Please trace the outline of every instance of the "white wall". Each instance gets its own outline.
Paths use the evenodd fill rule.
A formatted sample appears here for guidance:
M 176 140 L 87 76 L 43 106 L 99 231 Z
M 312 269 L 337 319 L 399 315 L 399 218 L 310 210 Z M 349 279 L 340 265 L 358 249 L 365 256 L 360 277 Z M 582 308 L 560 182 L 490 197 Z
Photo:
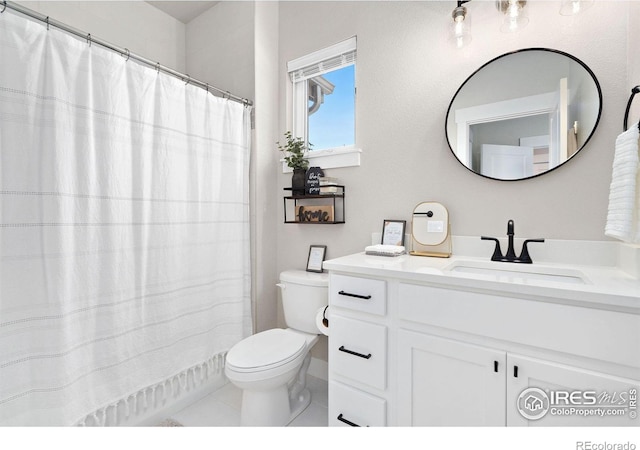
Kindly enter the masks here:
M 455 1 L 366 2 L 282 2 L 280 8 L 280 61 L 281 75 L 280 134 L 291 128 L 290 88 L 285 72 L 288 61 L 355 35 L 358 40 L 357 79 L 356 144 L 364 151 L 360 168 L 327 169 L 327 175 L 339 178 L 346 186 L 346 225 L 278 225 L 278 270 L 305 267 L 309 244 L 327 244 L 329 259 L 360 251 L 370 242 L 370 233 L 381 231 L 383 219 L 403 219 L 410 223 L 411 211 L 421 201 L 439 201 L 449 209 L 453 235 L 505 236 L 507 219 L 514 219 L 516 236 L 536 238 L 603 240 L 613 153 L 613 144 L 620 129 L 627 95 L 627 20 L 628 2 L 617 2 L 614 9 L 609 2 L 598 2 L 582 15 L 574 18 L 558 15 L 560 1 L 527 2 L 530 21 L 528 27 L 513 36 L 499 32 L 501 18 L 492 1 L 474 1 L 465 5 L 473 19 L 473 40 L 470 46 L 460 51 L 453 48 L 446 39 Z M 485 62 L 507 52 L 528 47 L 554 48 L 574 55 L 593 70 L 601 85 L 604 97 L 603 114 L 596 134 L 582 152 L 562 167 L 541 177 L 517 182 L 501 182 L 474 175 L 459 164 L 449 150 L 444 133 L 445 117 L 450 100 L 461 83 Z M 279 171 L 276 195 L 282 197 L 282 188 L 290 185 L 290 176 Z M 630 48 L 629 59 L 635 58 L 638 48 Z M 640 66 L 634 61 L 636 76 Z
M 275 262 L 278 254 L 277 241 L 278 206 L 283 200 L 273 193 L 277 190 L 277 171 L 279 165 L 271 150 L 278 139 L 279 124 L 277 112 L 281 95 L 278 87 L 279 75 L 278 42 L 279 4 L 275 2 L 256 1 L 255 22 L 255 124 L 254 145 L 252 153 L 252 226 L 254 239 L 253 244 L 253 290 L 256 307 L 254 320 L 257 332 L 275 327 L 277 323 L 277 303 L 278 295 L 275 284 L 278 278 L 277 266 Z
M 194 77 L 241 97 L 253 99 L 255 90 L 254 51 L 254 2 L 242 1 L 228 1 L 219 3 L 206 11 L 188 23 L 186 29 L 186 47 L 187 73 Z
M 340 178 L 347 186 L 346 224 L 333 226 L 279 224 L 278 268 L 304 267 L 309 244 L 327 244 L 330 258 L 362 250 L 369 241 L 371 232 L 380 230 L 383 218 L 410 220 L 411 210 L 422 200 L 440 201 L 449 208 L 453 234 L 504 236 L 508 219 L 515 219 L 517 236 L 565 239 L 602 240 L 606 216 L 614 140 L 620 129 L 627 93 L 627 2 L 616 2 L 616 9 L 605 2 L 598 2 L 581 16 L 570 18 L 558 15 L 559 2 L 528 2 L 530 25 L 512 37 L 499 32 L 499 15 L 492 2 L 473 2 L 466 5 L 473 17 L 473 40 L 469 48 L 456 52 L 445 39 L 453 3 L 446 2 L 282 2 L 280 19 L 280 66 L 283 73 L 287 61 L 354 35 L 358 36 L 356 142 L 364 150 L 361 167 L 329 170 L 329 175 Z M 484 62 L 506 52 L 527 47 L 554 47 L 574 55 L 590 66 L 601 83 L 604 99 L 603 116 L 594 138 L 579 155 L 560 168 L 539 178 L 515 182 L 499 182 L 474 175 L 461 166 L 452 155 L 445 139 L 444 124 L 447 107 L 458 86 Z M 290 127 L 290 96 L 281 98 L 281 133 Z M 279 188 L 289 185 L 289 175 L 279 174 Z M 281 91 L 286 92 L 288 85 L 284 72 L 281 76 Z
M 639 43 L 640 45 L 640 2 L 633 2 L 630 6 L 630 13 L 628 17 L 629 36 L 627 53 L 628 59 L 628 71 L 629 75 L 627 85 L 627 95 L 630 95 L 632 87 L 640 85 L 640 59 L 638 56 L 640 53 Z M 640 121 L 640 94 L 637 94 L 633 101 L 628 122 L 629 126 L 634 123 Z
M 145 2 L 135 1 L 20 1 L 22 5 L 54 19 L 120 47 L 127 48 L 132 52 L 168 67 L 180 71 L 185 71 L 185 25 Z

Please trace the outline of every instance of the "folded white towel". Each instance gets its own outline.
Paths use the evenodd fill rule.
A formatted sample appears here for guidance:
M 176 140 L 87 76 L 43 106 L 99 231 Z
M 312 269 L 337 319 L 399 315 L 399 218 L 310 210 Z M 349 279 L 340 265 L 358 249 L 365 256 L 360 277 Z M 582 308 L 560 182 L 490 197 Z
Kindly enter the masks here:
M 637 123 L 617 137 L 616 141 L 612 175 L 609 196 L 609 203 L 605 235 L 630 243 L 640 244 L 640 166 L 639 147 L 640 131 Z
M 365 253 L 369 255 L 384 256 L 399 256 L 405 254 L 405 246 L 387 245 L 378 244 L 365 247 Z

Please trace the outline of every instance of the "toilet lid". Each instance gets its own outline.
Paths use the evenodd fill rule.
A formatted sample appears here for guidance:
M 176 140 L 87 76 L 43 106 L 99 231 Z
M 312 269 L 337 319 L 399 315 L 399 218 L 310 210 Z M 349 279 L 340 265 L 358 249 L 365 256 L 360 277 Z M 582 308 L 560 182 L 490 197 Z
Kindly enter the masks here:
M 252 335 L 233 346 L 227 355 L 226 362 L 237 370 L 264 370 L 282 365 L 296 358 L 305 350 L 306 344 L 305 336 L 282 329 L 272 329 Z

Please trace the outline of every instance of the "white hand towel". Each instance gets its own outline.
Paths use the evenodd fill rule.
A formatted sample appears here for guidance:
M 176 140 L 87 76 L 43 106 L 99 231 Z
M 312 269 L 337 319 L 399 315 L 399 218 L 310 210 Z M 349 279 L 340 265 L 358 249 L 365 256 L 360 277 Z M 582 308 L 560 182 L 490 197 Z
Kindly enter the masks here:
M 605 235 L 616 238 L 628 243 L 640 244 L 640 168 L 639 145 L 640 131 L 637 123 L 617 137 L 616 141 L 611 184 L 610 188 L 607 221 L 605 228 Z
M 388 245 L 378 244 L 365 247 L 365 253 L 370 255 L 385 256 L 399 256 L 405 253 L 405 246 Z

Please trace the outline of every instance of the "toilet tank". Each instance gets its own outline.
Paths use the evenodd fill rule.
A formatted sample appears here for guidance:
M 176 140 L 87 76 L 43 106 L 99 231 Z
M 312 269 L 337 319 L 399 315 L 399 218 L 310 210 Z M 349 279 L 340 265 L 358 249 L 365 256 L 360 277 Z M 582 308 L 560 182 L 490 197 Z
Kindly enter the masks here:
M 312 334 L 320 334 L 316 323 L 316 314 L 319 308 L 323 308 L 328 305 L 328 274 L 322 273 L 309 272 L 301 270 L 290 270 L 280 273 L 280 284 L 284 316 L 287 327 L 297 330 Z

